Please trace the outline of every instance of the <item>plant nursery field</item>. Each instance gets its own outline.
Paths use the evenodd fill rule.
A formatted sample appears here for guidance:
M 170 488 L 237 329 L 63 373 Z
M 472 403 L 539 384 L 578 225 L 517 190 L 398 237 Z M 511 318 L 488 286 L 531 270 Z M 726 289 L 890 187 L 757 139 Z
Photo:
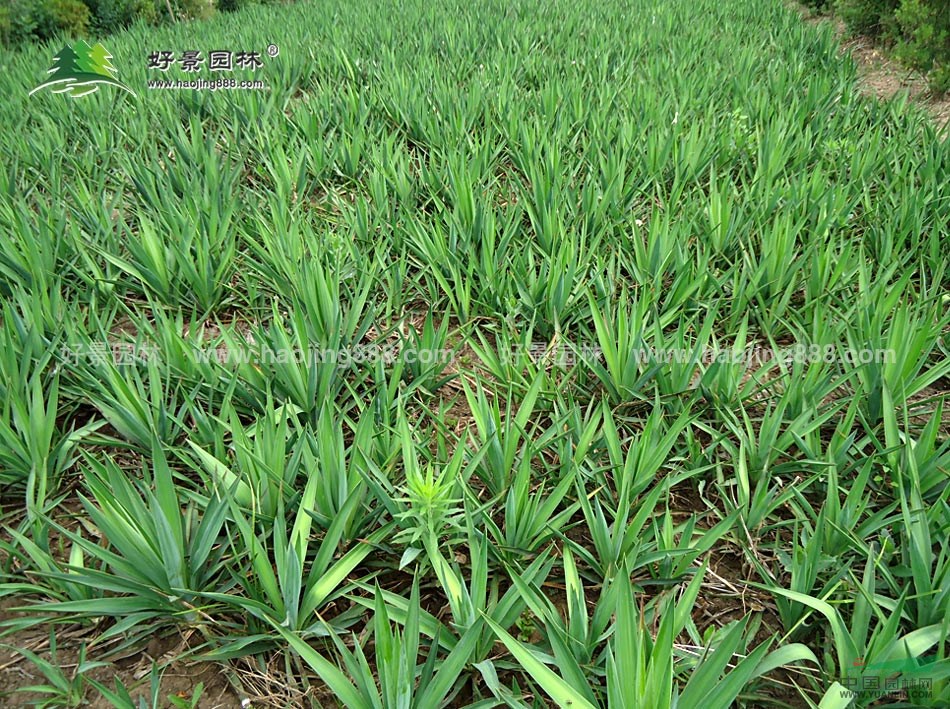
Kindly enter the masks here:
M 126 88 L 30 92 L 65 63 L 72 37 L 18 49 L 0 56 L 0 706 L 69 707 L 330 707 L 396 709 L 452 707 L 693 708 L 950 706 L 950 411 L 950 142 L 906 97 L 880 103 L 857 93 L 855 66 L 826 26 L 810 26 L 779 0 L 317 0 L 246 8 L 205 21 L 142 27 L 95 39 L 109 48 L 90 55 Z M 184 89 L 155 83 L 224 78 L 238 85 Z M 243 57 L 231 69 L 211 71 L 210 53 Z

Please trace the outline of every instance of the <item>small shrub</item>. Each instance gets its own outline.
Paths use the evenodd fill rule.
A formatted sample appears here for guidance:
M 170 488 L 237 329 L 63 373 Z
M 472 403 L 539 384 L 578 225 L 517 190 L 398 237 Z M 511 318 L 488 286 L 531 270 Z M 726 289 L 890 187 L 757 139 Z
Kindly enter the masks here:
M 847 26 L 854 33 L 872 36 L 892 36 L 896 35 L 897 25 L 895 18 L 895 13 L 901 0 L 837 0 L 836 9 Z
M 206 19 L 214 14 L 214 7 L 211 0 L 180 0 L 180 9 L 186 18 L 191 19 Z
M 930 73 L 929 78 L 931 88 L 937 93 L 950 93 L 950 63 L 936 68 Z
M 815 11 L 820 12 L 825 12 L 829 10 L 831 4 L 831 0 L 804 0 L 804 4 L 808 7 Z
M 157 18 L 156 4 L 152 0 L 84 0 L 89 7 L 93 18 L 93 24 L 99 32 L 111 32 L 126 27 L 139 20 L 154 22 Z
M 895 55 L 904 63 L 927 74 L 932 88 L 938 92 L 950 91 L 950 17 L 945 0 L 837 0 L 835 8 L 851 32 L 879 37 L 889 45 L 893 46 Z
M 81 35 L 87 31 L 91 18 L 91 14 L 88 7 L 79 0 L 46 0 L 39 7 L 36 18 L 35 34 L 44 39 L 49 38 L 61 32 L 71 36 Z
M 904 0 L 895 15 L 902 32 L 902 37 L 897 49 L 897 53 L 900 59 L 909 65 L 925 73 L 930 72 L 931 84 L 938 90 L 948 90 L 950 82 L 950 10 L 939 0 Z
M 4 43 L 12 45 L 25 41 L 34 36 L 37 25 L 37 8 L 33 7 L 24 0 L 14 0 L 5 7 L 0 8 L 0 38 Z
M 9 43 L 9 36 L 12 29 L 12 25 L 10 9 L 5 7 L 0 7 L 0 43 L 5 44 Z

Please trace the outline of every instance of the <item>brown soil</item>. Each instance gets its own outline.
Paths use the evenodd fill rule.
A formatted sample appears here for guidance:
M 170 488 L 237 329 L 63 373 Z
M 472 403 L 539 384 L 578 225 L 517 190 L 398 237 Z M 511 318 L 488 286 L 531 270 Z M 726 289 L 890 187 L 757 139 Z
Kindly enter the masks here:
M 127 689 L 134 700 L 149 695 L 153 660 L 161 672 L 160 694 L 162 707 L 173 706 L 167 699 L 170 695 L 190 699 L 199 683 L 204 686 L 197 705 L 198 709 L 240 709 L 241 702 L 225 675 L 223 665 L 177 659 L 187 648 L 188 642 L 177 636 L 166 638 L 154 638 L 145 648 L 124 657 L 107 660 L 94 650 L 87 651 L 86 662 L 107 661 L 108 665 L 84 672 L 83 677 L 92 679 L 114 691 L 116 679 Z M 24 688 L 51 684 L 37 666 L 12 648 L 23 648 L 33 652 L 62 670 L 68 679 L 76 676 L 80 647 L 93 639 L 90 627 L 60 626 L 55 630 L 57 646 L 55 658 L 51 656 L 49 649 L 50 627 L 39 626 L 5 635 L 0 641 L 0 706 L 8 707 L 31 706 L 37 701 L 51 696 L 35 692 L 24 692 Z M 111 709 L 112 705 L 89 683 L 76 679 L 75 684 L 83 696 L 83 705 L 95 709 Z M 8 611 L 0 611 L 0 620 L 8 620 L 15 616 Z
M 863 93 L 882 99 L 888 99 L 903 91 L 907 91 L 911 99 L 923 106 L 931 115 L 938 128 L 944 128 L 950 121 L 950 95 L 936 96 L 928 88 L 926 80 L 919 74 L 909 70 L 885 56 L 879 47 L 875 47 L 872 40 L 862 37 L 846 39 L 841 47 L 850 52 L 861 73 L 861 89 Z M 839 19 L 836 23 L 836 31 L 844 32 L 843 26 Z

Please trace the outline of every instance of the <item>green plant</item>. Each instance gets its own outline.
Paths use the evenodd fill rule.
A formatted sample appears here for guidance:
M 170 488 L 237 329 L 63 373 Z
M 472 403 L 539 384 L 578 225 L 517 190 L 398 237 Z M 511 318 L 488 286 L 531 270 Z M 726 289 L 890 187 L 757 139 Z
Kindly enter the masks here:
M 854 32 L 871 35 L 886 35 L 893 32 L 896 26 L 894 14 L 903 0 L 837 0 L 835 8 L 850 29 Z
M 897 52 L 898 56 L 911 66 L 925 73 L 931 72 L 931 85 L 938 91 L 950 91 L 950 18 L 938 2 L 931 0 L 903 0 L 895 13 L 895 17 L 901 29 L 904 39 L 898 47 Z
M 620 581 L 611 596 L 616 619 L 607 648 L 606 665 L 606 687 L 593 687 L 586 682 L 580 664 L 568 654 L 563 640 L 555 642 L 556 635 L 550 630 L 550 638 L 555 647 L 555 656 L 547 658 L 510 635 L 507 631 L 491 621 L 487 621 L 499 638 L 538 684 L 559 706 L 633 706 L 654 707 L 697 706 L 700 702 L 711 707 L 728 708 L 752 679 L 772 668 L 797 661 L 814 659 L 814 655 L 803 646 L 787 646 L 769 654 L 767 642 L 748 652 L 741 652 L 749 644 L 746 621 L 738 622 L 723 633 L 715 648 L 708 648 L 693 662 L 681 663 L 691 665 L 688 680 L 680 691 L 674 686 L 674 677 L 683 669 L 675 662 L 674 641 L 689 616 L 682 610 L 690 606 L 687 599 L 681 606 L 670 601 L 660 615 L 659 630 L 655 639 L 648 631 L 643 616 L 637 617 L 631 585 Z M 697 575 L 689 587 L 686 598 L 695 598 L 702 575 Z M 726 671 L 735 652 L 742 653 L 742 658 Z M 560 620 L 548 610 L 545 615 L 553 622 Z M 560 672 L 553 671 L 547 664 L 554 664 Z
M 138 702 L 134 700 L 129 690 L 118 676 L 113 679 L 113 689 L 98 681 L 90 678 L 89 682 L 114 709 L 158 709 L 163 706 L 161 698 L 161 679 L 163 675 L 163 670 L 157 663 L 153 662 L 149 672 L 149 684 L 147 696 L 138 696 Z M 195 690 L 200 698 L 201 682 Z M 181 706 L 175 704 L 170 695 L 169 700 L 175 706 Z
M 316 476 L 311 476 L 291 520 L 292 526 L 288 532 L 283 504 L 279 504 L 272 526 L 264 532 L 257 531 L 258 520 L 253 514 L 248 516 L 231 496 L 227 499 L 238 534 L 230 541 L 239 567 L 231 569 L 234 587 L 241 590 L 233 593 L 205 592 L 207 598 L 223 603 L 254 618 L 253 632 L 225 638 L 215 653 L 220 657 L 239 656 L 254 644 L 267 647 L 276 639 L 268 632 L 271 625 L 308 635 L 317 633 L 324 622 L 320 614 L 320 608 L 354 587 L 354 580 L 349 577 L 392 530 L 392 523 L 380 527 L 363 542 L 340 554 L 342 535 L 349 512 L 361 502 L 358 494 L 351 495 L 343 513 L 334 520 L 323 538 L 314 545 L 310 537 L 313 521 L 310 512 L 316 489 Z M 338 619 L 343 626 L 346 617 Z
M 112 593 L 107 597 L 59 601 L 41 606 L 44 612 L 77 614 L 81 617 L 108 617 L 123 619 L 107 635 L 129 632 L 136 626 L 157 620 L 199 624 L 206 613 L 196 606 L 199 592 L 226 587 L 221 579 L 222 549 L 218 541 L 225 521 L 226 504 L 215 496 L 205 505 L 184 502 L 161 448 L 156 445 L 152 450 L 153 470 L 148 483 L 130 480 L 111 457 L 102 462 L 86 455 L 86 482 L 94 499 L 80 498 L 86 513 L 108 541 L 108 546 L 97 544 L 78 533 L 53 524 L 56 529 L 80 548 L 88 561 L 81 566 L 70 567 L 67 573 L 52 573 L 53 578 Z
M 137 21 L 154 22 L 158 17 L 157 4 L 152 0 L 117 0 L 110 2 L 102 0 L 83 0 L 89 7 L 92 17 L 92 25 L 101 32 L 113 32 L 126 27 Z
M 18 687 L 17 692 L 38 694 L 42 698 L 29 700 L 29 705 L 42 709 L 64 708 L 68 709 L 83 706 L 86 688 L 96 683 L 86 674 L 97 668 L 110 666 L 108 662 L 87 660 L 87 644 L 80 645 L 77 661 L 73 670 L 70 674 L 61 665 L 61 659 L 58 653 L 58 646 L 55 632 L 51 632 L 49 638 L 49 662 L 32 651 L 21 648 L 12 648 L 27 659 L 46 678 L 47 684 Z
M 0 8 L 0 41 L 5 45 L 9 44 L 10 42 L 13 25 L 11 11 L 10 7 Z
M 418 663 L 420 646 L 419 586 L 414 582 L 410 597 L 409 610 L 402 632 L 393 629 L 380 589 L 376 588 L 372 636 L 375 642 L 375 668 L 371 667 L 360 643 L 354 642 L 352 651 L 334 632 L 331 637 L 343 663 L 345 674 L 299 638 L 279 627 L 281 633 L 293 648 L 348 707 L 380 709 L 384 707 L 447 707 L 460 689 L 460 677 L 469 655 L 480 634 L 480 627 L 470 628 L 446 656 L 439 659 L 439 638 L 435 637 L 429 647 L 425 663 L 420 667 Z
M 446 318 L 437 329 L 430 311 L 424 320 L 421 332 L 417 332 L 415 328 L 409 327 L 407 332 L 401 334 L 402 345 L 397 355 L 405 364 L 404 376 L 413 388 L 421 388 L 431 393 L 438 391 L 441 387 L 454 379 L 455 375 L 443 375 L 444 370 L 449 366 L 454 353 L 448 347 L 448 329 L 449 323 Z
M 89 31 L 101 33 L 132 96 L 29 94 L 67 36 L 3 52 L 0 89 L 0 595 L 7 613 L 0 627 L 14 645 L 41 623 L 82 635 L 90 650 L 130 658 L 150 634 L 176 632 L 187 645 L 127 687 L 84 672 L 85 695 L 126 709 L 207 703 L 217 692 L 167 698 L 160 673 L 186 660 L 234 662 L 249 681 L 238 698 L 258 705 L 258 689 L 295 706 L 330 698 L 355 706 L 681 706 L 870 705 L 876 700 L 840 694 L 854 661 L 935 665 L 931 707 L 946 705 L 947 517 L 950 235 L 947 140 L 910 100 L 876 101 L 858 95 L 856 71 L 829 24 L 813 27 L 783 3 L 734 0 L 564 2 L 403 0 L 395 14 L 384 0 L 345 3 L 221 2 L 214 9 L 204 0 L 89 0 Z M 933 78 L 945 68 L 939 1 L 842 2 Z M 38 2 L 3 3 L 6 41 L 18 45 L 51 30 Z M 209 77 L 263 82 L 265 90 L 147 90 L 146 82 Z M 75 704 L 72 666 L 43 681 Z M 233 71 L 211 72 L 210 51 L 233 51 Z M 170 50 L 177 61 L 164 72 L 147 64 L 145 54 Z M 201 50 L 201 70 L 186 73 L 181 52 Z
M 34 31 L 39 37 L 46 39 L 61 33 L 71 36 L 83 35 L 87 31 L 91 18 L 91 14 L 87 5 L 80 0 L 43 0 L 39 5 L 35 13 L 36 23 Z
M 820 598 L 783 589 L 774 589 L 775 593 L 802 604 L 808 608 L 810 613 L 819 612 L 829 623 L 832 646 L 823 658 L 827 675 L 831 677 L 857 676 L 858 686 L 863 686 L 863 676 L 879 676 L 875 664 L 899 660 L 908 660 L 927 655 L 933 647 L 939 646 L 946 641 L 947 630 L 942 623 L 920 627 L 905 634 L 900 632 L 899 620 L 904 603 L 904 597 L 899 598 L 893 610 L 882 608 L 874 597 L 873 574 L 869 565 L 861 582 L 857 584 L 850 627 L 837 609 L 824 599 L 835 590 L 831 589 Z M 939 701 L 946 696 L 941 687 L 950 675 L 950 662 L 943 660 L 931 668 L 930 673 L 936 685 L 936 693 L 932 696 Z M 829 702 L 835 694 L 840 701 L 841 685 L 834 682 L 825 695 Z M 878 698 L 867 694 L 858 696 L 858 706 L 868 706 Z

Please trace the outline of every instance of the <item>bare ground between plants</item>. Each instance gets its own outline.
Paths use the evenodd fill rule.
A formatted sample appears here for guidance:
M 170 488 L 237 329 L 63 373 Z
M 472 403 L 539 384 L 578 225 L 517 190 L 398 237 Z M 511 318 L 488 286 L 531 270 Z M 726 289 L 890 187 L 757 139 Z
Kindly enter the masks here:
M 204 686 L 197 709 L 240 709 L 242 703 L 225 676 L 223 666 L 216 663 L 177 659 L 185 644 L 181 637 L 154 638 L 145 648 L 122 657 L 107 659 L 92 650 L 86 657 L 86 662 L 107 661 L 109 665 L 84 672 L 83 676 L 99 682 L 111 690 L 116 679 L 128 689 L 134 699 L 148 698 L 152 663 L 166 667 L 162 671 L 160 695 L 163 707 L 172 707 L 166 697 L 190 698 L 199 683 Z M 50 684 L 37 667 L 13 648 L 22 648 L 33 652 L 50 662 L 49 626 L 39 626 L 15 632 L 0 638 L 0 707 L 32 706 L 52 697 L 27 689 Z M 79 647 L 94 636 L 89 629 L 76 626 L 70 629 L 56 629 L 57 646 L 55 663 L 67 677 L 73 677 L 79 662 Z M 83 682 L 81 691 L 84 696 L 81 705 L 95 709 L 109 709 L 113 705 L 88 684 Z M 16 615 L 4 609 L 0 614 L 0 620 L 10 620 Z

